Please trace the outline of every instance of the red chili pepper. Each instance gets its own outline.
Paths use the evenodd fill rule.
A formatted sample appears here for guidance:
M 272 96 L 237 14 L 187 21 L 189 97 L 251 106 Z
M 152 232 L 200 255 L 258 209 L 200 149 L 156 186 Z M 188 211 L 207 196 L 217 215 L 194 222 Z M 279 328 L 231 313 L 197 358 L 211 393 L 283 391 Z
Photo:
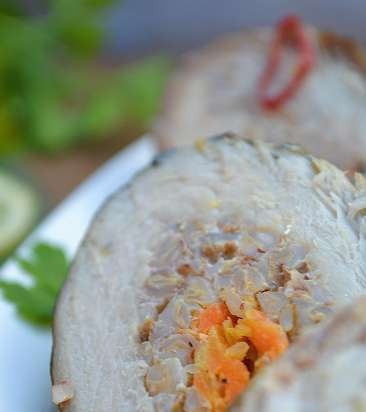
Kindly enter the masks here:
M 297 16 L 289 15 L 281 20 L 278 24 L 274 40 L 268 59 L 266 67 L 260 79 L 258 87 L 260 104 L 264 109 L 271 110 L 279 109 L 283 105 L 296 94 L 305 78 L 309 73 L 314 63 L 315 57 L 313 48 L 301 21 Z M 267 92 L 274 77 L 278 70 L 280 64 L 284 46 L 290 40 L 294 40 L 295 46 L 299 53 L 299 58 L 292 77 L 287 85 L 277 95 L 269 96 Z

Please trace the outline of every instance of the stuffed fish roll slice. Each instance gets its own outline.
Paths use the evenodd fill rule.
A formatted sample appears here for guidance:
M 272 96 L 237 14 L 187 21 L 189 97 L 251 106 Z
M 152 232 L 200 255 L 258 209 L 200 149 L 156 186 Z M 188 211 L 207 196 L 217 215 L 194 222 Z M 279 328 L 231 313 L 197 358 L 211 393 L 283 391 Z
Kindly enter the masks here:
M 59 299 L 55 315 L 53 364 L 52 369 L 54 402 L 67 412 L 178 411 L 197 412 L 230 410 L 247 388 L 252 378 L 268 364 L 280 357 L 304 331 L 328 318 L 339 306 L 348 303 L 366 289 L 364 219 L 366 182 L 358 173 L 352 182 L 338 169 L 327 162 L 306 156 L 298 148 L 249 142 L 232 135 L 224 135 L 201 143 L 195 147 L 181 149 L 164 154 L 107 202 L 95 219 L 78 253 Z
M 366 56 L 362 47 L 355 42 L 336 34 L 323 32 L 311 26 L 302 26 L 298 20 L 297 28 L 308 43 L 308 49 L 304 52 L 293 37 L 294 28 L 287 32 L 288 38 L 283 37 L 282 52 L 276 39 L 280 27 L 292 16 L 282 19 L 276 28 L 257 28 L 223 36 L 207 46 L 189 54 L 184 58 L 168 84 L 163 110 L 156 122 L 155 132 L 164 148 L 191 144 L 197 139 L 229 131 L 254 139 L 260 139 L 276 143 L 288 143 L 299 144 L 312 153 L 333 162 L 343 169 L 364 170 L 366 163 Z M 294 86 L 286 99 L 278 100 L 278 105 L 269 107 L 264 97 L 279 95 L 287 86 Z M 296 83 L 295 76 L 305 52 L 312 55 L 304 77 Z M 271 71 L 276 72 L 265 91 L 265 96 L 261 96 L 260 84 L 266 73 Z M 270 58 L 276 54 L 280 63 L 277 69 L 270 70 Z
M 328 411 L 343 412 L 366 411 L 366 298 L 364 297 L 351 305 L 341 310 L 327 322 L 295 343 L 278 363 L 268 368 L 256 378 L 240 404 L 236 405 L 237 410 L 264 412 L 324 412 Z

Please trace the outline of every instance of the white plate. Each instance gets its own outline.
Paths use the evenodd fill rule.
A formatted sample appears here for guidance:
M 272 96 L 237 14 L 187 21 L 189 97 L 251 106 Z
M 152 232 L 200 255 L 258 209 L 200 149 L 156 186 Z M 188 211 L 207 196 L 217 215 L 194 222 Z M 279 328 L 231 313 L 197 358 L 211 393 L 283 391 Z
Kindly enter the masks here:
M 49 369 L 52 340 L 50 331 L 39 330 L 19 320 L 12 306 L 0 298 L 0 412 L 48 412 L 55 411 L 51 401 L 51 391 Z M 119 187 L 127 183 L 130 178 L 139 170 L 149 164 L 156 153 L 156 149 L 152 139 L 148 137 L 144 137 L 115 156 L 81 185 L 59 206 L 51 213 L 20 249 L 22 253 L 26 253 L 30 244 L 36 240 L 44 240 L 54 242 L 64 247 L 70 256 L 73 256 L 95 212 L 109 195 Z M 1 269 L 1 276 L 5 278 L 16 279 L 22 278 L 22 273 L 11 260 Z

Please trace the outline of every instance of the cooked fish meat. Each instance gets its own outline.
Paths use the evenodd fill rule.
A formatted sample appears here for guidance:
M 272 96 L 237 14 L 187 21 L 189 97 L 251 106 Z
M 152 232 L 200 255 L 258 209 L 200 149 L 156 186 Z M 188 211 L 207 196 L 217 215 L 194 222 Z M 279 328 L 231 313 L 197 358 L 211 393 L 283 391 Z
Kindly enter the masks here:
M 311 153 L 331 161 L 343 169 L 364 171 L 366 156 L 366 59 L 363 49 L 356 43 L 335 34 L 323 32 L 307 25 L 304 30 L 314 54 L 314 63 L 295 94 L 276 110 L 266 110 L 261 105 L 258 88 L 274 45 L 274 29 L 260 28 L 228 35 L 184 57 L 168 84 L 163 110 L 156 122 L 155 132 L 163 148 L 188 145 L 200 138 L 230 131 L 251 139 L 260 139 L 277 143 L 294 143 L 302 146 Z M 280 60 L 280 66 L 269 88 L 269 93 L 278 94 L 293 78 L 301 52 L 287 45 Z
M 52 373 L 55 400 L 64 412 L 116 412 L 149 411 L 222 412 L 230 409 L 250 385 L 251 379 L 270 363 L 283 355 L 289 346 L 311 328 L 327 319 L 338 307 L 350 302 L 366 290 L 365 230 L 366 180 L 357 173 L 351 180 L 330 163 L 308 156 L 292 146 L 273 146 L 259 141 L 249 142 L 232 135 L 223 135 L 193 147 L 168 152 L 111 198 L 100 211 L 80 248 L 58 302 L 55 317 Z

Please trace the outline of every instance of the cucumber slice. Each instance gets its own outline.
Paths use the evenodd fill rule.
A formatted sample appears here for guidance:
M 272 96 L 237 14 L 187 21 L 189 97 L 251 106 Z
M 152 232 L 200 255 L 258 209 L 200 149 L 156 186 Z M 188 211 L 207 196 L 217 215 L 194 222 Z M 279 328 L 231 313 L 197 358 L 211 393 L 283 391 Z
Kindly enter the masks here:
M 31 229 L 36 222 L 40 214 L 41 208 L 40 196 L 34 188 L 27 182 L 5 171 L 0 170 L 0 261 L 8 255 Z

